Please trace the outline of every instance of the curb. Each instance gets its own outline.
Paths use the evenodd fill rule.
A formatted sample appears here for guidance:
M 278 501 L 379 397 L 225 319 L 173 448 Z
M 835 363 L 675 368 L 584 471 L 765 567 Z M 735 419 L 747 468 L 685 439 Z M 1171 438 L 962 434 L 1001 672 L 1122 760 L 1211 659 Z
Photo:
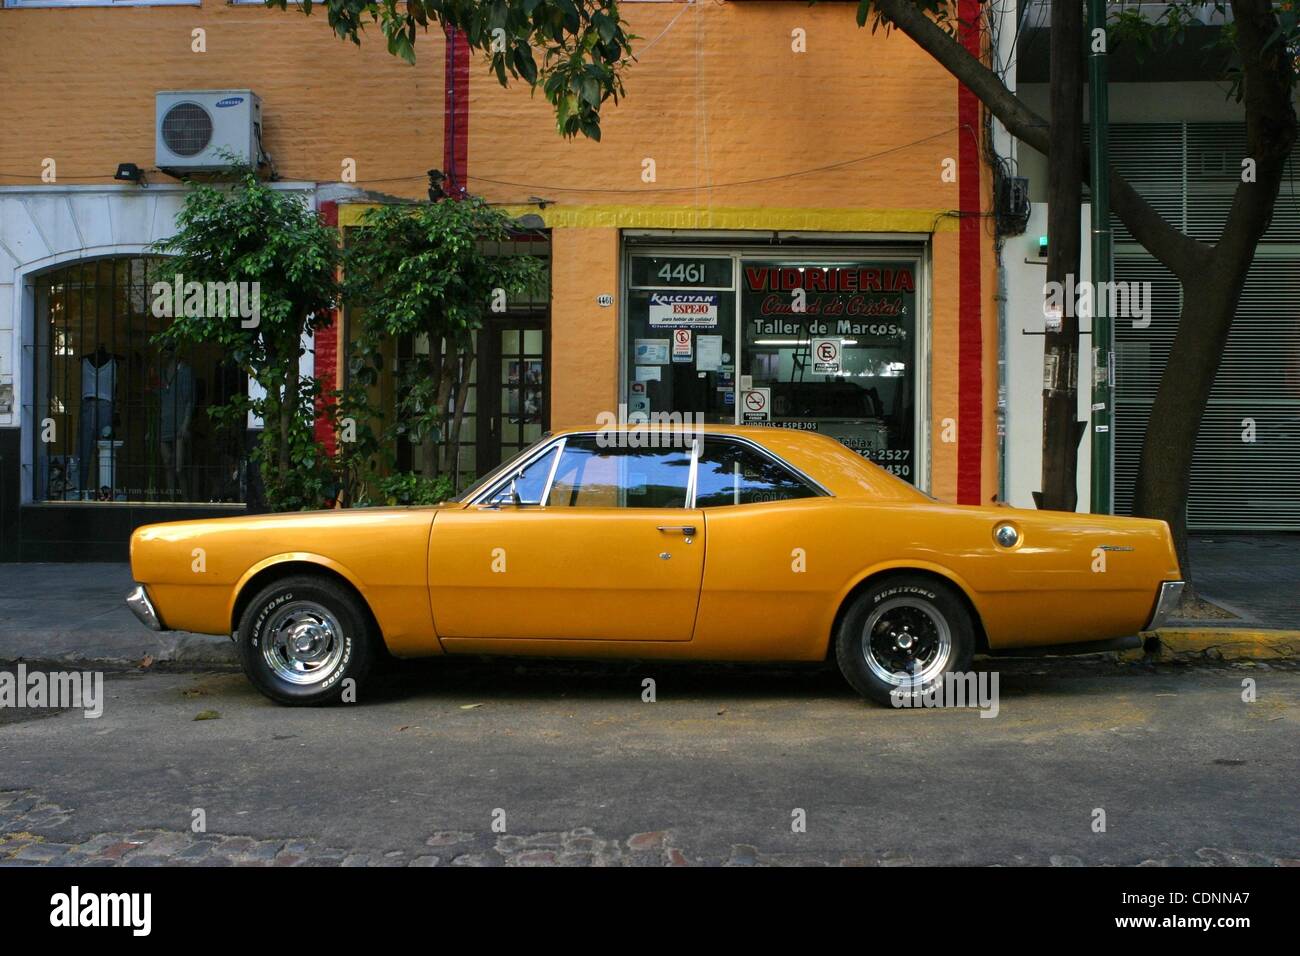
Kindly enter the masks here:
M 1300 630 L 1279 630 L 1214 627 L 1188 628 L 1176 627 L 1143 633 L 1145 648 L 1119 652 L 1119 660 L 1128 662 L 1143 661 L 1199 660 L 1245 661 L 1300 660 Z

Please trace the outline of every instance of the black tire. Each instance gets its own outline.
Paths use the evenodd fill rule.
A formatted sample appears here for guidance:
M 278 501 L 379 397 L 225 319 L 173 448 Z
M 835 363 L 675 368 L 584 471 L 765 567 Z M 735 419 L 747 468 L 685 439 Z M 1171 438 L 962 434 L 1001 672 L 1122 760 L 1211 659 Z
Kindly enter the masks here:
M 271 700 L 284 705 L 307 706 L 353 701 L 370 669 L 378 638 L 367 610 L 351 590 L 325 577 L 299 574 L 279 579 L 261 590 L 248 603 L 239 622 L 237 645 L 243 670 L 255 687 Z M 290 634 L 312 643 L 299 660 L 286 649 Z
M 858 593 L 843 616 L 836 638 L 836 659 L 842 673 L 851 686 L 869 700 L 892 706 L 911 705 L 947 673 L 969 671 L 975 645 L 974 624 L 966 605 L 954 588 L 924 575 L 894 575 Z M 876 641 L 868 645 L 867 625 L 871 624 Z M 892 673 L 892 679 L 887 679 L 882 672 Z

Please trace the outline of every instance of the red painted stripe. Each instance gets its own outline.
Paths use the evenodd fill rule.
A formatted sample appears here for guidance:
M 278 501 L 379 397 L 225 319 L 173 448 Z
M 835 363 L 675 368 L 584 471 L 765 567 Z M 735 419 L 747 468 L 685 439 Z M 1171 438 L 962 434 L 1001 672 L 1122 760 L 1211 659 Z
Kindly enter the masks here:
M 314 375 L 321 384 L 322 392 L 330 392 L 336 388 L 339 343 L 338 338 L 339 327 L 337 310 L 332 310 L 328 323 L 317 330 L 314 337 Z M 317 399 L 317 412 L 314 428 L 314 438 L 323 445 L 328 455 L 333 456 L 336 450 L 336 437 L 327 412 L 330 402 L 323 396 Z M 338 208 L 336 202 L 328 201 L 320 204 L 319 213 L 322 223 L 335 229 L 338 224 Z
M 959 205 L 962 215 L 959 221 L 959 280 L 957 501 L 962 504 L 980 504 L 982 499 L 981 482 L 983 421 L 983 350 L 982 333 L 980 180 L 981 174 L 978 144 L 980 124 L 980 107 L 977 97 L 965 87 L 958 84 L 959 164 Z M 978 28 L 979 6 L 977 0 L 960 0 L 961 41 L 967 50 L 978 57 L 982 54 Z
M 444 152 L 443 171 L 448 180 L 444 187 L 449 196 L 462 199 L 467 188 L 469 104 L 470 49 L 464 33 L 453 27 L 446 27 L 447 40 L 445 64 Z

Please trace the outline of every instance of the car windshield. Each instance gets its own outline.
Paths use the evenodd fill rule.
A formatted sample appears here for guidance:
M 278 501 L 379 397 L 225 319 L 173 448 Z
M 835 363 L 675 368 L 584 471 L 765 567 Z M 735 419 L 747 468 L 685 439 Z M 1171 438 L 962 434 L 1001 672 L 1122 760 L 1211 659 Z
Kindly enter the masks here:
M 453 498 L 448 500 L 459 502 L 466 502 L 495 479 L 507 472 L 510 468 L 552 437 L 551 433 L 547 432 L 538 439 L 520 450 L 496 468 L 483 475 Z

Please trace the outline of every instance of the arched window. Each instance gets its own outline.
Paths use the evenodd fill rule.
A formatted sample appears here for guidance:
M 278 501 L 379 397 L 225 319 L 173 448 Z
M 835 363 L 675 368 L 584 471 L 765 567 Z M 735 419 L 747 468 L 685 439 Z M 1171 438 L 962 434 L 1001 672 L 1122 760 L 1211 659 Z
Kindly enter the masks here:
M 154 340 L 170 320 L 153 315 L 152 274 L 158 260 L 140 256 L 79 261 L 35 277 L 35 318 L 34 499 L 49 501 L 147 502 L 243 502 L 245 423 L 239 415 L 226 422 L 214 411 L 246 386 L 238 367 L 211 344 L 172 351 Z

